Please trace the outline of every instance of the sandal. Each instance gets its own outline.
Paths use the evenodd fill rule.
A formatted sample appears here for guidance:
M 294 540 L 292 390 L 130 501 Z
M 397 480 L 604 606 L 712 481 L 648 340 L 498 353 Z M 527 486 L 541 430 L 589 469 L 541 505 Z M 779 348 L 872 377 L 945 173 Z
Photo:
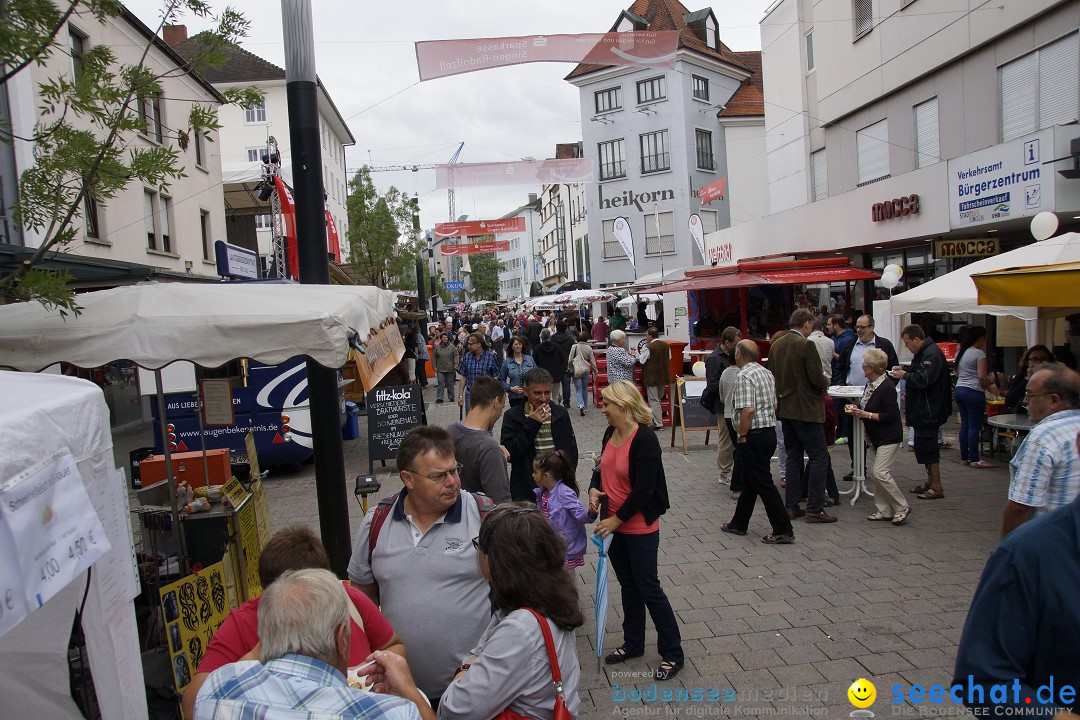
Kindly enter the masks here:
M 961 460 L 960 463 L 963 466 L 970 466 L 971 464 L 969 461 L 965 460 Z
M 921 494 L 926 492 L 931 489 L 930 485 L 923 484 L 919 484 L 911 488 L 910 492 L 914 494 Z
M 656 680 L 669 680 L 679 673 L 679 672 L 685 665 L 680 662 L 664 661 L 660 663 L 654 674 Z
M 867 519 L 869 521 L 890 521 L 894 518 L 879 511 L 873 514 L 868 516 Z
M 910 513 L 910 508 L 906 508 L 896 513 L 892 519 L 891 524 L 895 526 L 899 526 L 904 524 L 907 518 Z
M 762 537 L 762 542 L 766 544 L 793 544 L 795 539 L 793 533 L 786 534 L 770 534 Z
M 734 527 L 729 523 L 723 523 L 720 528 L 722 532 L 739 536 L 744 536 L 748 533 L 745 529 L 741 529 Z
M 631 653 L 622 647 L 619 647 L 605 657 L 605 664 L 609 664 L 609 665 L 622 663 L 630 659 L 643 656 L 644 652 Z
M 943 491 L 936 490 L 933 488 L 929 488 L 924 492 L 917 494 L 917 498 L 922 499 L 940 499 L 944 498 Z
M 996 467 L 994 465 L 984 460 L 981 460 L 976 462 L 970 463 L 970 467 L 980 469 L 984 469 Z

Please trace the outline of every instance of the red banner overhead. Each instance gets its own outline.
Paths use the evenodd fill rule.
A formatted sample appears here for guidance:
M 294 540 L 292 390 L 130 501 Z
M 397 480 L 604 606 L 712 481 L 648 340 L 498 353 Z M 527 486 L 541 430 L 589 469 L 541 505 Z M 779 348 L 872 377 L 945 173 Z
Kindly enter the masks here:
M 460 255 L 476 253 L 491 253 L 503 251 L 508 251 L 510 245 L 509 241 L 492 241 L 494 242 L 470 243 L 465 243 L 453 245 L 444 244 L 440 246 L 440 251 L 443 256 Z
M 726 177 L 721 177 L 720 179 L 699 189 L 698 192 L 701 204 L 705 205 L 716 199 L 724 197 L 726 189 Z
M 443 223 L 435 224 L 435 237 L 462 237 L 519 232 L 526 230 L 525 217 L 504 218 L 506 219 Z
M 673 31 L 641 31 L 428 41 L 414 43 L 420 79 L 422 81 L 498 67 L 537 62 L 584 62 L 589 64 L 673 67 L 680 33 Z
M 500 163 L 473 163 L 436 165 L 436 189 L 509 185 L 527 185 L 564 183 L 571 184 L 585 183 L 594 181 L 591 159 L 586 158 L 550 159 L 542 161 L 524 161 Z

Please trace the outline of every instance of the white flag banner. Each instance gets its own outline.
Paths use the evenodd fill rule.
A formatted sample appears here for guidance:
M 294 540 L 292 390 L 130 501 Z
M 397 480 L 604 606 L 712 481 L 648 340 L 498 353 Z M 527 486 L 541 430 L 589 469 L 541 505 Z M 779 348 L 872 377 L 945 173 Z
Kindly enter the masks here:
M 593 182 L 594 178 L 591 158 L 569 158 L 565 159 L 548 159 L 540 161 L 521 161 L 498 163 L 436 164 L 436 189 L 493 186 L 552 184 L 562 183 L 573 184 Z
M 703 259 L 706 258 L 703 229 L 700 216 L 695 213 L 690 215 L 688 222 L 690 234 L 700 252 Z
M 613 223 L 613 233 L 619 242 L 632 265 L 636 268 L 632 231 L 627 218 L 623 217 L 617 217 Z

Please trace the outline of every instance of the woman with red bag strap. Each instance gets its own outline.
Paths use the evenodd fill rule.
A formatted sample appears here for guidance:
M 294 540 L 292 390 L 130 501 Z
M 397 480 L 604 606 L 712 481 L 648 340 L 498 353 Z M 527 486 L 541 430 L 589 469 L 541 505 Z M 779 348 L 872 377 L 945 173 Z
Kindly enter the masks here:
M 494 508 L 483 520 L 478 538 L 474 539 L 481 571 L 491 585 L 495 614 L 470 657 L 465 659 L 439 702 L 437 714 L 420 699 L 404 659 L 391 653 L 376 652 L 370 657 L 377 663 L 367 680 L 375 692 L 391 693 L 415 701 L 424 720 L 444 719 L 541 720 L 567 720 L 577 716 L 579 704 L 578 691 L 580 672 L 573 629 L 584 624 L 572 575 L 565 571 L 565 544 L 532 503 L 505 503 Z

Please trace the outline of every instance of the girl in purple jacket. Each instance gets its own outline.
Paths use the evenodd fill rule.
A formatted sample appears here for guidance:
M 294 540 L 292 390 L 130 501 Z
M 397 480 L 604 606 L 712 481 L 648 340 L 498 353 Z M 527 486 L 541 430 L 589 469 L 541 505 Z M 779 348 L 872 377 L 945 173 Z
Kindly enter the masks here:
M 596 518 L 579 501 L 579 490 L 575 480 L 574 469 L 562 451 L 557 450 L 539 457 L 534 462 L 534 480 L 538 486 L 535 490 L 537 506 L 552 527 L 564 540 L 567 550 L 566 567 L 570 569 L 583 566 L 586 543 L 585 524 Z

